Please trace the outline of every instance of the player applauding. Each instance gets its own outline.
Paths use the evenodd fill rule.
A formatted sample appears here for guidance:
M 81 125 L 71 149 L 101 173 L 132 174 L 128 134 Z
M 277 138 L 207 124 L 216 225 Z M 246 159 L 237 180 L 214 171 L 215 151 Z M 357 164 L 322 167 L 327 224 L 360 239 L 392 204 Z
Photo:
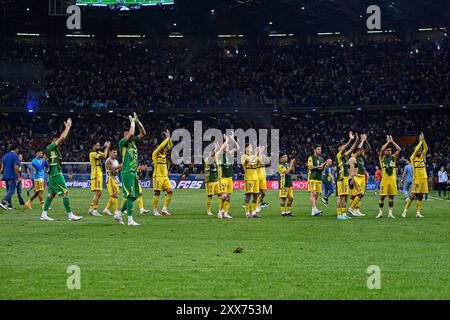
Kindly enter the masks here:
M 67 213 L 69 221 L 77 221 L 83 218 L 74 214 L 70 205 L 69 193 L 67 189 L 64 177 L 62 173 L 62 156 L 59 148 L 66 140 L 72 125 L 72 120 L 69 118 L 65 123 L 64 121 L 65 128 L 59 138 L 53 140 L 53 142 L 46 148 L 46 155 L 49 162 L 48 177 L 49 175 L 48 186 L 48 196 L 45 201 L 43 210 L 40 217 L 40 220 L 53 221 L 53 219 L 48 216 L 48 210 L 53 200 L 56 195 L 63 196 L 63 203 Z
M 124 132 L 124 138 L 120 140 L 119 147 L 122 159 L 122 167 L 121 176 L 123 197 L 126 198 L 126 202 L 114 217 L 120 224 L 124 224 L 122 218 L 122 213 L 126 210 L 128 218 L 128 226 L 139 226 L 139 224 L 134 221 L 132 215 L 133 206 L 134 202 L 139 196 L 138 169 L 138 156 L 137 143 L 141 142 L 146 133 L 145 129 L 134 112 L 134 117 L 129 115 L 130 125 L 130 129 Z M 137 125 L 139 129 L 139 135 L 135 137 L 135 126 Z

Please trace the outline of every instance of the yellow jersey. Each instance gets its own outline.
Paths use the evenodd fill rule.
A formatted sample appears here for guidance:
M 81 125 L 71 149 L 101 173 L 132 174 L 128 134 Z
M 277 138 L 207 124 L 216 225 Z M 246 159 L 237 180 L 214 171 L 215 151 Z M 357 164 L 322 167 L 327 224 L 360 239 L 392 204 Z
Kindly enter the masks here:
M 163 149 L 167 146 L 170 150 L 172 148 L 173 144 L 172 140 L 169 138 L 167 138 L 154 150 L 152 154 L 153 170 L 153 178 L 168 177 L 169 171 L 168 173 L 167 152 Z
M 427 178 L 428 176 L 427 174 L 425 160 L 428 149 L 427 143 L 423 140 L 419 142 L 419 143 L 414 150 L 410 158 L 410 161 L 413 167 L 413 175 L 414 179 L 419 178 Z M 423 148 L 422 154 L 419 156 L 417 156 L 417 152 L 418 152 L 420 148 Z
M 104 154 L 103 152 L 97 151 L 91 151 L 89 155 L 89 159 L 91 167 L 91 179 L 94 179 L 98 177 L 101 177 L 103 173 L 102 170 L 101 158 Z
M 257 172 L 258 166 L 256 159 L 250 162 L 250 156 L 248 155 L 242 155 L 241 160 L 242 165 L 244 170 L 245 180 L 258 180 L 258 176 Z
M 266 178 L 266 170 L 264 161 L 262 157 L 256 157 L 257 169 L 257 176 L 258 180 L 265 180 Z

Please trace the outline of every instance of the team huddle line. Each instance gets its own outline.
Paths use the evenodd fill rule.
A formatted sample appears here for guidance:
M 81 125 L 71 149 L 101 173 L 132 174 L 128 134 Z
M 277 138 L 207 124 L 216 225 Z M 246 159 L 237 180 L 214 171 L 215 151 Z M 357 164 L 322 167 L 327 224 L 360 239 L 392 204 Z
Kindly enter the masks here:
M 138 180 L 138 174 L 147 168 L 138 164 L 138 145 L 147 133 L 135 112 L 129 116 L 130 128 L 125 132 L 116 149 L 108 140 L 103 147 L 97 142 L 93 144 L 89 157 L 91 168 L 91 190 L 94 195 L 87 214 L 99 216 L 98 205 L 103 189 L 103 176 L 102 159 L 105 159 L 106 182 L 109 198 L 103 214 L 113 216 L 119 224 L 124 225 L 123 214 L 127 214 L 127 225 L 132 226 L 140 226 L 133 218 L 133 205 L 137 200 L 141 215 L 149 212 L 143 207 L 142 188 Z M 336 207 L 337 220 L 345 220 L 365 216 L 360 210 L 366 187 L 365 165 L 367 153 L 372 150 L 367 135 L 350 132 L 348 142 L 339 144 L 335 160 L 337 169 L 336 181 L 331 173 L 332 159 L 323 159 L 321 146 L 316 146 L 312 154 L 308 159 L 308 190 L 310 197 L 312 216 L 320 216 L 323 212 L 317 208 L 317 202 L 322 190 L 322 182 L 326 189 L 321 201 L 328 206 L 328 198 L 333 192 L 333 185 L 335 181 L 337 194 Z M 41 221 L 54 221 L 47 215 L 55 195 L 62 196 L 64 206 L 70 221 L 77 221 L 83 218 L 74 214 L 70 205 L 70 197 L 62 171 L 62 155 L 59 147 L 67 140 L 73 121 L 69 118 L 64 124 L 65 128 L 59 137 L 54 139 L 45 151 L 36 151 L 36 157 L 32 162 L 34 173 L 33 187 L 35 192 L 24 205 L 30 209 L 33 200 L 39 197 L 42 206 Z M 216 143 L 214 148 L 205 158 L 205 182 L 207 197 L 207 214 L 212 217 L 211 204 L 214 196 L 218 196 L 219 210 L 217 218 L 231 219 L 230 210 L 233 187 L 233 167 L 234 157 L 241 148 L 232 135 L 224 134 L 224 144 Z M 263 201 L 267 190 L 266 181 L 266 167 L 270 166 L 271 160 L 265 153 L 265 147 L 245 144 L 241 161 L 244 171 L 244 210 L 247 218 L 262 218 L 261 209 L 268 205 Z M 153 172 L 153 216 L 170 216 L 168 208 L 173 196 L 173 190 L 169 179 L 168 160 L 168 153 L 173 147 L 170 131 L 165 129 L 160 145 L 152 152 Z M 386 143 L 380 148 L 379 161 L 382 170 L 378 218 L 382 218 L 385 198 L 388 197 L 388 218 L 395 218 L 393 214 L 394 198 L 397 194 L 396 164 L 402 148 L 387 134 Z M 405 203 L 402 215 L 406 219 L 407 212 L 413 200 L 417 198 L 416 217 L 423 217 L 421 211 L 423 194 L 428 193 L 427 174 L 425 164 L 425 159 L 428 149 L 423 132 L 419 136 L 419 141 L 410 158 L 414 174 L 411 194 Z M 278 164 L 280 212 L 282 217 L 292 217 L 292 206 L 294 199 L 291 176 L 297 163 L 296 159 L 289 160 L 286 153 L 280 152 Z M 44 202 L 43 195 L 45 169 L 48 174 L 48 195 Z M 163 209 L 158 213 L 158 207 L 162 191 L 164 195 Z M 122 184 L 123 201 L 119 207 L 120 180 Z M 0 204 L 3 209 L 7 209 L 5 197 Z M 120 153 L 121 163 L 117 160 Z

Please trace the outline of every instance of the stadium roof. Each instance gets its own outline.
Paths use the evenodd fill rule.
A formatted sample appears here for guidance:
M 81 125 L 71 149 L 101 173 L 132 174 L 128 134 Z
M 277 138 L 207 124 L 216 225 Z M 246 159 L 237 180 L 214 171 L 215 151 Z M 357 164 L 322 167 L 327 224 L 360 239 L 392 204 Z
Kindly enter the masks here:
M 216 36 L 220 34 L 244 34 L 249 37 L 267 34 L 271 32 L 290 33 L 298 35 L 322 32 L 334 32 L 349 33 L 366 31 L 367 7 L 374 4 L 380 5 L 382 29 L 396 30 L 402 33 L 423 28 L 448 28 L 450 20 L 450 0 L 397 0 L 393 1 L 379 0 L 253 0 L 175 0 L 174 7 L 149 7 L 125 12 L 106 8 L 82 8 L 82 30 L 87 33 L 109 35 L 119 33 L 161 35 L 166 36 L 171 33 L 176 33 L 193 36 Z M 14 35 L 18 32 L 25 32 L 49 35 L 62 35 L 67 33 L 66 16 L 49 16 L 49 3 L 67 3 L 67 0 L 0 0 L 0 13 L 2 17 L 0 24 L 1 34 Z

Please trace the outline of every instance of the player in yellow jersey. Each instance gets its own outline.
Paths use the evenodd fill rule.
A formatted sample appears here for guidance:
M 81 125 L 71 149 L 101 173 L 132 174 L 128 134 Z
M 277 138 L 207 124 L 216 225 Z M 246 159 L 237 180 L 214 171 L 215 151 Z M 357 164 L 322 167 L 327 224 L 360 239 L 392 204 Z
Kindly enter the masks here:
M 244 203 L 245 213 L 247 218 L 261 218 L 263 217 L 256 212 L 257 205 L 257 201 L 259 190 L 259 183 L 257 173 L 258 164 L 256 160 L 257 156 L 259 153 L 259 148 L 257 147 L 254 153 L 251 143 L 245 146 L 245 154 L 241 158 L 241 163 L 244 170 L 245 179 L 244 184 L 244 188 L 245 198 Z M 252 198 L 252 209 L 250 214 L 249 207 L 250 198 Z
M 366 186 L 365 165 L 365 161 L 366 155 L 371 148 L 367 140 L 367 134 L 361 134 L 361 138 L 358 146 L 356 150 L 352 152 L 352 156 L 349 160 L 349 167 L 350 179 L 349 183 L 350 191 L 350 205 L 348 209 L 349 214 L 356 217 L 361 217 L 366 215 L 361 213 L 360 209 L 362 198 L 364 197 Z M 366 145 L 366 148 L 363 147 Z
M 292 186 L 292 181 L 291 174 L 295 171 L 296 160 L 294 159 L 291 160 L 290 164 L 288 164 L 288 157 L 286 153 L 282 152 L 280 155 L 280 162 L 278 166 L 279 184 L 280 210 L 283 217 L 293 217 L 291 211 L 292 205 L 294 198 Z
M 119 207 L 118 199 L 120 190 L 119 181 L 119 175 L 122 165 L 117 161 L 118 152 L 116 148 L 111 148 L 109 155 L 105 162 L 105 168 L 107 179 L 106 183 L 108 192 L 110 197 L 108 202 L 102 214 L 111 216 L 112 214 L 109 209 L 113 206 L 114 214 L 117 214 Z
M 349 177 L 348 158 L 355 148 L 357 144 L 358 140 L 357 136 L 350 131 L 348 143 L 344 144 L 343 143 L 338 145 L 338 152 L 336 156 L 337 176 L 336 186 L 337 198 L 336 206 L 337 208 L 337 220 L 347 220 L 351 218 L 346 215 L 347 205 L 347 199 L 349 195 Z M 355 140 L 352 146 L 349 148 L 350 145 L 353 140 Z
M 387 141 L 381 148 L 379 156 L 379 159 L 382 172 L 382 178 L 380 188 L 379 212 L 376 218 L 381 218 L 383 215 L 384 200 L 387 195 L 389 199 L 388 212 L 388 218 L 395 218 L 393 215 L 393 206 L 394 198 L 397 194 L 397 183 L 396 166 L 396 162 L 401 151 L 400 146 L 394 142 L 393 137 L 387 134 Z M 396 148 L 396 152 L 392 155 L 392 150 L 389 146 L 390 142 Z
M 310 193 L 310 200 L 312 208 L 311 213 L 312 216 L 319 216 L 323 213 L 317 207 L 317 200 L 319 195 L 322 191 L 322 172 L 325 165 L 325 162 L 321 155 L 322 151 L 321 146 L 315 146 L 313 155 L 309 156 L 307 165 L 308 167 L 308 190 Z
M 170 137 L 170 132 L 168 129 L 164 131 L 163 135 L 165 139 L 162 142 L 152 153 L 153 171 L 153 187 L 154 191 L 153 206 L 153 215 L 158 216 L 162 215 L 165 216 L 169 216 L 171 215 L 168 210 L 168 206 L 173 196 L 173 192 L 169 177 L 167 156 L 167 152 L 171 150 L 173 146 L 173 143 Z M 162 190 L 165 194 L 164 203 L 162 209 L 160 214 L 157 209 L 161 192 Z
M 227 136 L 229 135 L 224 134 L 225 141 L 217 153 L 216 158 L 219 166 L 220 178 L 220 183 L 219 183 L 221 198 L 222 203 L 218 205 L 223 209 L 218 213 L 218 218 L 232 218 L 230 214 L 229 214 L 231 202 L 231 195 L 233 192 L 233 176 L 234 172 L 233 168 L 234 156 L 240 148 L 238 144 L 235 140 L 233 135 Z M 230 139 L 232 142 L 232 146 L 230 146 Z
M 259 149 L 259 153 L 257 156 L 256 160 L 258 164 L 257 173 L 258 180 L 259 186 L 259 193 L 257 201 L 257 208 L 256 212 L 260 212 L 262 208 L 268 206 L 269 204 L 264 202 L 264 198 L 266 194 L 267 187 L 266 172 L 266 166 L 270 166 L 271 162 L 270 158 L 268 158 L 265 154 L 264 150 L 265 150 L 264 146 L 260 146 Z
M 101 159 L 105 159 L 108 155 L 109 149 L 111 144 L 108 140 L 104 145 L 104 152 L 100 152 L 100 143 L 97 142 L 92 145 L 92 150 L 89 155 L 89 159 L 91 167 L 91 191 L 94 192 L 94 195 L 88 211 L 88 214 L 95 216 L 100 216 L 97 210 L 99 200 L 102 194 L 103 188 L 103 173 Z
M 410 158 L 410 161 L 413 167 L 413 182 L 411 194 L 407 200 L 402 215 L 403 218 L 406 218 L 407 212 L 410 205 L 413 200 L 417 197 L 416 218 L 422 218 L 421 209 L 422 205 L 423 195 L 428 193 L 428 178 L 425 161 L 428 150 L 427 144 L 425 141 L 424 134 L 421 132 L 419 136 L 419 143 L 415 148 Z

